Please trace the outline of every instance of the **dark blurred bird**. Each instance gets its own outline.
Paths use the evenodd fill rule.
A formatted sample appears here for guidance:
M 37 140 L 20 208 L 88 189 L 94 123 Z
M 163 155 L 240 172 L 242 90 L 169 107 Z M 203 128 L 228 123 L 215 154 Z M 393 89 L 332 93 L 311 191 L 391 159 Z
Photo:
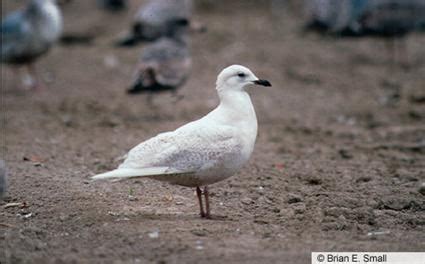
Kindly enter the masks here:
M 308 28 L 317 29 L 333 34 L 355 36 L 373 35 L 394 37 L 395 36 L 402 36 L 407 33 L 422 28 L 425 24 L 425 0 L 307 0 L 307 4 L 310 20 L 307 25 Z
M 97 4 L 101 7 L 107 10 L 114 11 L 119 11 L 124 9 L 127 8 L 128 2 L 127 0 L 97 0 Z
M 0 199 L 2 199 L 5 195 L 7 188 L 7 172 L 5 162 L 2 160 L 0 160 Z
M 425 24 L 425 0 L 307 0 L 307 6 L 310 19 L 305 29 L 313 30 L 332 35 L 342 37 L 353 37 L 374 36 L 389 39 L 393 61 L 396 62 L 396 39 L 402 38 L 410 32 L 423 29 Z M 406 52 L 403 46 L 405 56 L 406 58 Z
M 166 35 L 153 43 L 144 48 L 139 62 L 136 68 L 136 77 L 132 87 L 126 92 L 133 94 L 145 92 L 150 93 L 148 98 L 150 101 L 150 96 L 154 93 L 162 91 L 170 91 L 175 93 L 177 88 L 184 84 L 190 74 L 191 66 L 191 61 L 188 31 L 189 21 L 183 18 L 170 20 L 169 23 L 172 24 L 168 28 Z
M 26 65 L 29 73 L 32 78 L 32 87 L 35 88 L 38 84 L 38 80 L 33 64 L 37 58 L 46 53 L 49 49 L 58 39 L 62 31 L 62 16 L 55 0 L 32 0 L 25 9 L 16 11 L 7 16 L 1 23 L 1 62 L 13 65 Z
M 132 24 L 130 35 L 123 40 L 119 41 L 118 45 L 123 46 L 132 46 L 141 41 L 153 41 L 167 34 L 171 25 L 170 21 L 176 20 L 176 18 L 182 18 L 190 20 L 192 13 L 192 7 L 193 5 L 192 0 L 152 0 L 140 8 L 135 17 Z

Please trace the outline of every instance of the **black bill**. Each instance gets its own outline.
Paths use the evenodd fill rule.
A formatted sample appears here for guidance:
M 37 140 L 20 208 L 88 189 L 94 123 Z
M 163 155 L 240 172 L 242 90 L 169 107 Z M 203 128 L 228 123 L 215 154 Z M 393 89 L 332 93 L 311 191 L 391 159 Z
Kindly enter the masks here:
M 253 83 L 257 85 L 260 85 L 268 87 L 272 86 L 270 82 L 266 80 L 259 79 L 259 80 L 254 81 Z

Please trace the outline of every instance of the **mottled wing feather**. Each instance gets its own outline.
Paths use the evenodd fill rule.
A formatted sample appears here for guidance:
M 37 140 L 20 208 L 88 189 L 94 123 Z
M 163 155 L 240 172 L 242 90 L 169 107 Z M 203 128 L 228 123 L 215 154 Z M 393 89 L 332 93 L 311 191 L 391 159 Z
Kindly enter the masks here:
M 161 134 L 142 143 L 131 150 L 126 160 L 121 164 L 120 168 L 168 167 L 171 173 L 187 173 L 196 172 L 222 162 L 235 152 L 242 148 L 242 142 L 239 142 L 239 137 L 236 136 L 237 132 L 234 128 L 226 127 L 220 130 L 200 128 L 193 130 L 193 126 L 191 130 L 187 130 L 183 129 Z

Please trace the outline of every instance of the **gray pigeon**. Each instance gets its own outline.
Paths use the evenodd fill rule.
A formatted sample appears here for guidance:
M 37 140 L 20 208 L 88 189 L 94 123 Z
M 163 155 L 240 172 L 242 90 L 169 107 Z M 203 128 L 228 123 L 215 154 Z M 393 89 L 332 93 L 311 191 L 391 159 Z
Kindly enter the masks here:
M 138 11 L 134 19 L 130 35 L 126 38 L 118 43 L 121 46 L 133 46 L 142 41 L 154 41 L 165 35 L 169 31 L 170 21 L 176 20 L 178 18 L 183 18 L 189 20 L 191 19 L 193 5 L 192 0 L 150 0 L 147 4 L 142 6 Z
M 37 87 L 37 78 L 32 64 L 37 58 L 46 53 L 49 49 L 58 39 L 62 31 L 62 16 L 60 11 L 56 4 L 56 0 L 32 0 L 25 9 L 16 11 L 7 16 L 2 22 L 1 27 L 1 36 L 2 40 L 1 51 L 1 62 L 13 65 L 27 65 L 30 76 L 34 77 L 33 87 Z
M 171 25 L 166 35 L 155 42 L 145 47 L 136 70 L 136 78 L 132 86 L 127 92 L 131 94 L 146 92 L 150 94 L 166 90 L 176 92 L 177 88 L 184 84 L 188 77 L 191 69 L 191 61 L 188 31 L 189 22 L 183 18 L 170 21 Z
M 2 199 L 5 195 L 7 188 L 7 172 L 5 162 L 2 160 L 0 160 L 0 199 Z

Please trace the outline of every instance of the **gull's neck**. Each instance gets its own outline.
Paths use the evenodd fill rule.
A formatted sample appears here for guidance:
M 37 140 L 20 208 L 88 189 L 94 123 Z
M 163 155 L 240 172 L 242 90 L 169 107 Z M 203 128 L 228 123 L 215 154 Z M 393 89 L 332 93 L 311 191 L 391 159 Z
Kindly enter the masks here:
M 220 99 L 220 103 L 217 108 L 204 118 L 208 120 L 213 120 L 221 125 L 233 127 L 237 129 L 244 146 L 243 152 L 246 156 L 246 159 L 248 159 L 253 150 L 257 135 L 257 130 L 258 126 L 257 121 L 256 114 L 249 95 L 245 90 L 223 89 L 217 88 Z
M 226 87 L 218 87 L 217 89 L 220 100 L 220 104 L 219 105 L 214 112 L 218 112 L 220 117 L 221 121 L 229 125 L 234 125 L 238 126 L 249 127 L 255 130 L 255 135 L 257 130 L 257 121 L 256 114 L 249 95 L 245 90 L 226 89 Z

